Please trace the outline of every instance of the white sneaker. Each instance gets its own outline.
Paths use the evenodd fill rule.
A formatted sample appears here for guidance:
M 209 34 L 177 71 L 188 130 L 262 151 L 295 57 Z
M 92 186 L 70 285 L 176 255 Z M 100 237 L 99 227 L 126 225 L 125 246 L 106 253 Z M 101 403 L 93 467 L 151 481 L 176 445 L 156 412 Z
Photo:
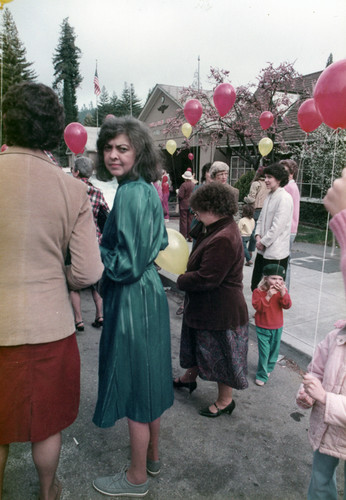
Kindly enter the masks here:
M 265 384 L 265 382 L 261 380 L 257 379 L 256 378 L 255 383 L 256 385 L 260 386 L 264 386 Z

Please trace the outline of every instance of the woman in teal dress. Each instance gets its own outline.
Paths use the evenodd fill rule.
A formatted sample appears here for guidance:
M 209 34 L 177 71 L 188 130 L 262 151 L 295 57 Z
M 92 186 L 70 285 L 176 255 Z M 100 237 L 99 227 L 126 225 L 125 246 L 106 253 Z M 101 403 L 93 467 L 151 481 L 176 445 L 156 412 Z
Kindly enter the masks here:
M 169 318 L 168 304 L 164 290 L 154 264 L 158 252 L 166 247 L 168 243 L 161 203 L 153 183 L 160 177 L 158 160 L 149 131 L 142 123 L 131 117 L 107 118 L 101 128 L 97 144 L 98 150 L 98 176 L 102 181 L 117 177 L 119 184 L 112 210 L 107 220 L 100 249 L 105 268 L 101 288 L 104 304 L 104 323 L 100 343 L 98 399 L 93 420 L 100 427 L 110 427 L 120 418 L 127 417 L 131 444 L 131 464 L 127 471 L 111 476 L 97 478 L 93 483 L 95 489 L 107 495 L 116 496 L 124 495 L 143 496 L 148 492 L 147 472 L 152 475 L 159 474 L 160 466 L 158 446 L 160 418 L 163 412 L 173 404 Z

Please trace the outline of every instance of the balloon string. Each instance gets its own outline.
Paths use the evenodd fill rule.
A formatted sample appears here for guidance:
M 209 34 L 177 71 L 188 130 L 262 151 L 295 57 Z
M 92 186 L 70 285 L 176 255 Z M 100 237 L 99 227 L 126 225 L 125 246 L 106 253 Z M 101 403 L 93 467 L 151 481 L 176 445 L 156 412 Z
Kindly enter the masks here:
M 326 254 L 328 239 L 328 232 L 329 226 L 330 214 L 328 211 L 326 226 L 324 245 L 322 264 L 319 292 L 316 319 L 314 336 L 313 349 L 312 361 L 311 368 L 311 372 L 313 372 L 314 358 L 314 354 L 316 349 L 317 339 L 317 332 L 319 324 L 321 304 L 323 286 L 325 265 L 326 259 Z M 337 130 L 335 134 L 335 139 L 333 156 L 333 160 L 331 178 L 331 187 L 334 181 L 335 161 L 336 154 L 337 136 Z

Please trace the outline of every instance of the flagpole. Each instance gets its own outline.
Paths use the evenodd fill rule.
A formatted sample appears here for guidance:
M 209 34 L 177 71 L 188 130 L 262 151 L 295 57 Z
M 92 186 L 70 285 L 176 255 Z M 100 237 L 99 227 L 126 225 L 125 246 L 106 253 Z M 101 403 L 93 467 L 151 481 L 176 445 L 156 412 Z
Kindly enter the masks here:
M 98 95 L 96 92 L 96 126 L 98 130 Z M 96 61 L 96 75 L 98 75 L 97 68 L 97 58 Z

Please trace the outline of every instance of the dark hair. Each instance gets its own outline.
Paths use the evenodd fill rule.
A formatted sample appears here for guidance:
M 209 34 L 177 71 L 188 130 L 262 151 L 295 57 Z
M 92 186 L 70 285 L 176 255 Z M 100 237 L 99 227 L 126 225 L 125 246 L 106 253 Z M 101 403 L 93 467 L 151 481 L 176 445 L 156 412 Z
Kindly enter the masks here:
M 284 159 L 286 160 L 281 160 L 279 163 L 285 167 L 287 167 L 289 174 L 291 174 L 292 175 L 294 180 L 296 180 L 298 172 L 298 168 L 297 164 L 294 160 L 290 159 Z
M 249 219 L 253 218 L 254 211 L 254 207 L 252 205 L 248 204 L 244 204 L 243 207 L 242 212 L 242 216 L 245 217 L 249 218 Z
M 209 163 L 204 164 L 202 168 L 201 182 L 205 182 L 206 180 L 206 173 L 209 172 L 211 165 L 210 161 Z
M 11 86 L 5 95 L 2 106 L 3 107 L 4 125 L 7 144 L 36 149 L 50 150 L 57 147 L 62 137 L 64 126 L 64 112 L 62 107 L 59 102 L 58 97 L 52 89 L 44 85 L 30 82 L 24 82 Z
M 288 173 L 285 169 L 283 165 L 278 162 L 275 163 L 269 166 L 264 169 L 264 175 L 270 175 L 272 176 L 280 182 L 280 187 L 281 187 L 285 186 L 288 182 Z
M 195 211 L 199 211 L 210 212 L 216 215 L 225 216 L 230 216 L 235 214 L 238 210 L 238 208 L 232 188 L 228 185 L 223 184 L 216 182 L 205 184 L 197 189 L 192 195 L 190 199 L 190 206 Z
M 130 116 L 116 118 L 110 117 L 105 120 L 101 127 L 97 143 L 98 160 L 96 170 L 98 179 L 104 181 L 112 180 L 112 176 L 104 164 L 104 149 L 107 143 L 118 135 L 123 134 L 127 136 L 136 153 L 135 163 L 127 176 L 127 179 L 136 180 L 141 176 L 148 182 L 155 182 L 161 178 L 161 169 L 159 163 L 159 157 L 154 145 L 150 132 L 146 125 L 138 120 Z

